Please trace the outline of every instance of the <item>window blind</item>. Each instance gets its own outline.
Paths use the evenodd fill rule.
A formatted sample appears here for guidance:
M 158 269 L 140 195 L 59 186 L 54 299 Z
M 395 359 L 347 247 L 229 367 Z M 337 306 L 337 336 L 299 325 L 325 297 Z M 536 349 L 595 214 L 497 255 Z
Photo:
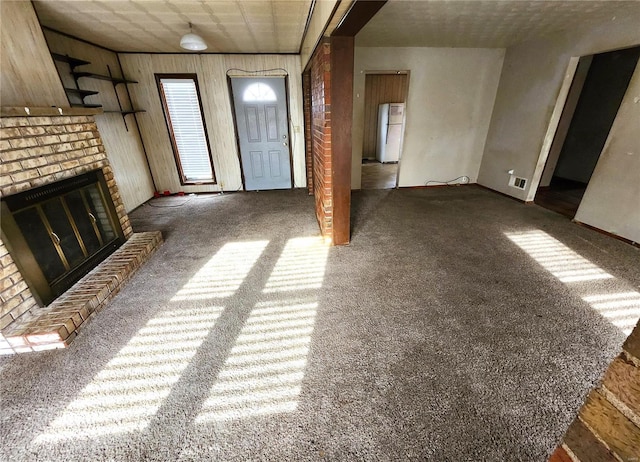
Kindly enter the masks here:
M 194 79 L 176 79 L 162 78 L 161 83 L 171 128 L 184 179 L 187 182 L 211 181 L 214 179 L 210 156 L 204 129 L 196 85 Z

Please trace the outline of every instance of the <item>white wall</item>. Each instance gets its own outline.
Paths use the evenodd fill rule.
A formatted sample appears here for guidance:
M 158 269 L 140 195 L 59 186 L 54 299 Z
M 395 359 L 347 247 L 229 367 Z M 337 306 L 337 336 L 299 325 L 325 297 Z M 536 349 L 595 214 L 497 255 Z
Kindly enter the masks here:
M 640 242 L 640 137 L 638 133 L 640 126 L 640 62 L 632 78 L 613 125 L 577 214 L 575 220 L 621 236 L 636 242 Z
M 547 39 L 526 42 L 507 49 L 478 180 L 480 184 L 523 200 L 532 200 L 534 191 L 530 191 L 533 174 L 541 175 L 545 159 L 538 161 L 549 122 L 571 57 L 587 55 L 640 44 L 640 30 L 637 17 L 626 17 L 613 20 L 585 32 L 571 31 L 557 34 Z M 524 191 L 507 186 L 509 169 L 514 169 L 517 176 L 529 179 L 527 187 Z
M 472 183 L 476 181 L 479 169 L 504 55 L 503 49 L 355 47 L 352 173 L 352 189 L 359 189 L 361 185 L 361 164 L 364 128 L 364 108 L 365 74 L 372 71 L 405 70 L 410 71 L 404 144 L 400 168 L 399 186 L 417 186 L 431 180 L 450 180 L 463 175 L 469 176 Z
M 299 55 L 258 55 L 172 54 L 166 55 L 144 54 L 121 54 L 120 58 L 125 74 L 140 83 L 129 87 L 135 107 L 145 108 L 147 112 L 138 116 L 142 137 L 146 146 L 153 175 L 159 190 L 194 192 L 216 192 L 222 188 L 227 191 L 242 189 L 242 181 L 227 74 L 247 76 L 252 74 L 235 70 L 257 71 L 255 75 L 282 75 L 284 71 L 260 72 L 266 69 L 284 69 L 288 74 L 288 88 L 291 144 L 293 153 L 294 185 L 298 187 L 306 187 L 306 176 L 303 127 L 302 96 L 300 59 Z M 217 181 L 217 185 L 181 185 L 155 79 L 154 73 L 197 73 L 205 121 L 209 139 Z

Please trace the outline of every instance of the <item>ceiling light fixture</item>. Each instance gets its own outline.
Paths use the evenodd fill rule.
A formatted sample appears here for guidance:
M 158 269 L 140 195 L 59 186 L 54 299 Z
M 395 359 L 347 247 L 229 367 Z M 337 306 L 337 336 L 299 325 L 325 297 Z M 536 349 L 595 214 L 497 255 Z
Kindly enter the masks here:
M 192 30 L 193 28 L 191 23 L 189 23 L 190 32 L 182 37 L 180 41 L 180 46 L 184 49 L 192 51 L 201 51 L 207 49 L 207 45 L 202 37 L 196 34 L 194 34 Z

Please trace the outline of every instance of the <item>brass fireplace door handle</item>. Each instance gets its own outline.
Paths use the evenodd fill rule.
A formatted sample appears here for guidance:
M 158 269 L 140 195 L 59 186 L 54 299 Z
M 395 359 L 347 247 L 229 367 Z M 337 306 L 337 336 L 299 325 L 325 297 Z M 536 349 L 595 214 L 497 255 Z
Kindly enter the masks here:
M 61 241 L 59 237 L 56 233 L 52 232 L 51 233 L 51 237 L 54 242 L 56 245 L 60 245 Z

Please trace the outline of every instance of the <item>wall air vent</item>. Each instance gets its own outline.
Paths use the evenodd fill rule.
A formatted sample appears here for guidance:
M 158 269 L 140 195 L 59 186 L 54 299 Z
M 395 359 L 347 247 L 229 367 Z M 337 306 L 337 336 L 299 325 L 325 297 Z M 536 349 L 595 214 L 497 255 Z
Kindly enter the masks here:
M 527 182 L 527 180 L 523 178 L 512 176 L 509 182 L 509 186 L 524 190 Z

